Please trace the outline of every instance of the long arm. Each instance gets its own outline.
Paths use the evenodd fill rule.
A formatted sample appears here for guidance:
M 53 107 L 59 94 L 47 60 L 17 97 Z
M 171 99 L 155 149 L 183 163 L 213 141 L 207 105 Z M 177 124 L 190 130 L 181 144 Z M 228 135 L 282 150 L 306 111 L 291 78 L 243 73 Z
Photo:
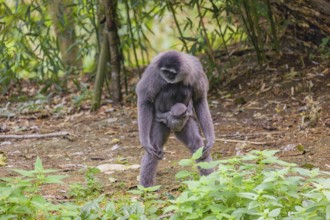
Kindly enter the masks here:
M 159 159 L 163 158 L 162 157 L 162 153 L 161 151 L 157 151 L 151 144 L 150 137 L 150 133 L 154 117 L 153 112 L 153 103 L 149 101 L 145 100 L 141 99 L 143 100 L 138 100 L 138 120 L 139 134 L 140 142 L 144 149 L 149 153 Z
M 200 78 L 197 80 L 195 86 L 194 84 L 193 103 L 196 115 L 202 130 L 206 139 L 206 144 L 204 148 L 204 152 L 203 157 L 207 157 L 209 154 L 210 150 L 214 144 L 215 143 L 215 139 L 214 128 L 211 114 L 209 108 L 207 100 L 208 82 L 206 75 L 202 69 L 202 67 L 199 72 Z
M 196 103 L 195 106 L 196 115 L 201 126 L 203 132 L 207 141 L 208 142 L 213 145 L 214 143 L 215 138 L 214 133 L 214 129 L 213 125 L 212 118 L 207 101 L 206 99 L 202 99 Z
M 194 108 L 195 106 L 196 115 L 207 142 L 205 147 L 205 151 L 207 151 L 211 149 L 215 141 L 215 139 L 214 128 L 212 119 L 208 104 L 206 98 L 202 98 L 198 100 L 195 103 Z
M 153 110 L 152 103 L 149 102 L 144 100 L 139 100 L 138 103 L 138 120 L 139 134 L 140 142 L 143 147 L 150 145 L 150 132 L 152 124 L 153 118 Z
M 153 87 L 153 76 L 152 74 L 154 70 L 152 66 L 149 66 L 144 73 L 144 74 L 137 86 L 136 91 L 138 99 L 137 104 L 138 102 L 138 120 L 139 136 L 140 142 L 143 147 L 147 152 L 156 157 L 160 159 L 162 156 L 162 152 L 159 152 L 151 145 L 150 134 L 152 128 L 152 124 L 154 120 L 154 105 L 153 100 L 158 92 L 158 87 Z

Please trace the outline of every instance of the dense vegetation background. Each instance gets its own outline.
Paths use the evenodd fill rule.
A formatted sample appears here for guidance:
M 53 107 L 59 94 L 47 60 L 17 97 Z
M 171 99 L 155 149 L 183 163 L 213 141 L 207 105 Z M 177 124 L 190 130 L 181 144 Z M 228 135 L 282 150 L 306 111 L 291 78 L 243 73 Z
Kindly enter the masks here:
M 24 92 L 22 83 L 26 80 L 37 84 L 38 88 L 32 95 L 54 92 L 65 92 L 76 89 L 84 92 L 90 99 L 92 94 L 87 94 L 92 88 L 86 89 L 82 77 L 87 75 L 88 81 L 95 81 L 95 88 L 93 108 L 98 109 L 104 78 L 107 83 L 108 96 L 116 103 L 122 103 L 122 91 L 127 95 L 131 89 L 128 81 L 133 77 L 140 76 L 144 67 L 156 53 L 173 48 L 197 55 L 204 54 L 206 71 L 213 85 L 231 80 L 235 74 L 227 71 L 227 66 L 222 64 L 219 58 L 228 58 L 231 66 L 236 64 L 232 56 L 241 53 L 254 53 L 260 65 L 281 55 L 283 50 L 306 47 L 322 54 L 312 54 L 328 58 L 329 32 L 328 3 L 322 0 L 304 1 L 236 0 L 216 1 L 193 0 L 189 1 L 145 1 L 141 0 L 107 1 L 96 0 L 90 1 L 59 0 L 45 1 L 17 1 L 2 1 L 0 6 L 1 14 L 1 50 L 0 87 L 2 95 L 11 95 Z

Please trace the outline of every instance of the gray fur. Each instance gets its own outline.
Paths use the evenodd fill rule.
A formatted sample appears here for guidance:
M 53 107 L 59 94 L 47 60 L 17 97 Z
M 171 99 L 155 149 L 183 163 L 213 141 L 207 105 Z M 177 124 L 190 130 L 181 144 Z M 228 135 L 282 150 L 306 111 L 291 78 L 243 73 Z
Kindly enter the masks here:
M 174 126 L 174 131 L 175 135 L 192 153 L 201 147 L 204 147 L 204 152 L 202 158 L 198 161 L 211 161 L 210 150 L 214 144 L 215 138 L 212 120 L 207 101 L 208 81 L 200 62 L 196 57 L 185 53 L 174 51 L 169 51 L 161 53 L 155 57 L 143 74 L 141 79 L 137 85 L 136 91 L 138 99 L 138 121 L 140 142 L 146 152 L 142 159 L 141 164 L 140 183 L 145 187 L 151 186 L 155 184 L 156 169 L 159 161 L 163 155 L 163 146 L 166 142 L 169 135 L 171 126 Z M 179 102 L 188 108 L 183 116 L 188 115 L 194 111 L 197 118 L 189 117 L 177 121 L 173 120 L 182 110 L 182 106 L 176 109 Z M 201 175 L 207 175 L 212 172 L 212 169 L 206 170 L 200 170 Z M 206 145 L 203 141 L 199 129 L 199 124 L 206 139 Z M 168 122 L 173 124 L 177 123 L 178 128 Z
M 171 130 L 175 132 L 178 132 L 182 130 L 189 118 L 193 115 L 192 102 L 189 102 L 188 108 L 185 104 L 181 103 L 176 103 L 176 104 L 172 106 L 171 110 L 168 112 L 163 113 L 159 112 L 156 112 L 156 121 L 164 123 Z

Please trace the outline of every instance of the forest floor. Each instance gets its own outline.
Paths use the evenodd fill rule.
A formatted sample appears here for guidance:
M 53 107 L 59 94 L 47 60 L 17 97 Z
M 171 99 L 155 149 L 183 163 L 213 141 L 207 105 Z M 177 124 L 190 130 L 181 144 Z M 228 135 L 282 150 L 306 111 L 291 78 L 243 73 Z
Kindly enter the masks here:
M 283 160 L 296 163 L 307 168 L 318 167 L 323 170 L 330 170 L 330 74 L 329 63 L 325 61 L 314 61 L 303 56 L 299 56 L 287 53 L 259 68 L 250 56 L 233 58 L 232 62 L 241 64 L 225 68 L 234 78 L 225 86 L 214 87 L 209 97 L 209 103 L 214 123 L 217 140 L 212 151 L 213 159 L 220 159 L 243 154 L 252 150 L 275 149 L 279 150 L 278 156 Z M 38 155 L 46 168 L 59 169 L 59 174 L 68 175 L 64 180 L 65 185 L 56 185 L 45 188 L 45 193 L 51 198 L 62 200 L 67 198 L 70 183 L 83 183 L 87 167 L 94 167 L 107 164 L 137 165 L 125 170 L 102 172 L 97 175 L 104 187 L 105 192 L 110 195 L 126 192 L 137 185 L 139 172 L 138 165 L 143 154 L 138 138 L 137 111 L 133 93 L 129 96 L 132 101 L 127 101 L 122 108 L 115 108 L 110 104 L 105 103 L 97 113 L 90 113 L 88 106 L 69 114 L 62 114 L 63 110 L 54 113 L 55 108 L 61 104 L 65 107 L 67 102 L 65 97 L 51 103 L 44 104 L 43 108 L 31 113 L 31 111 L 6 117 L 0 117 L 0 135 L 46 133 L 65 131 L 70 133 L 69 138 L 24 139 L 20 140 L 8 139 L 0 139 L 0 154 L 4 163 L 0 168 L 1 177 L 17 175 L 11 169 L 32 169 Z M 183 169 L 177 163 L 182 159 L 191 157 L 189 151 L 171 135 L 165 147 L 165 155 L 158 168 L 157 183 L 162 185 L 161 191 L 171 191 L 177 189 L 176 173 Z M 6 107 L 7 101 L 3 100 L 0 106 L 4 111 L 15 112 L 23 105 L 19 102 L 13 103 Z

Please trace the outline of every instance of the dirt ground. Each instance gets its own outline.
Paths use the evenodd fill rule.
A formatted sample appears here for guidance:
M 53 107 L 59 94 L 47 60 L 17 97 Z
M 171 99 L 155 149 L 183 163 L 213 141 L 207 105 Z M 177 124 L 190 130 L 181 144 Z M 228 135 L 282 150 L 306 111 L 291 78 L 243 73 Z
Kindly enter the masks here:
M 310 63 L 307 68 L 303 66 L 292 68 L 285 63 L 285 59 L 294 59 L 289 57 L 275 63 L 271 63 L 261 69 L 253 69 L 243 76 L 220 88 L 215 88 L 209 98 L 209 102 L 214 122 L 217 140 L 212 151 L 213 158 L 218 159 L 243 154 L 254 149 L 276 149 L 281 151 L 277 155 L 284 160 L 297 163 L 301 166 L 308 167 L 318 167 L 324 170 L 330 170 L 330 72 L 328 64 L 316 63 Z M 69 184 L 80 182 L 84 182 L 84 171 L 87 166 L 93 167 L 103 164 L 119 164 L 132 165 L 139 164 L 143 153 L 138 139 L 137 116 L 135 102 L 125 104 L 122 108 L 114 108 L 109 104 L 103 105 L 100 111 L 92 114 L 89 110 L 82 110 L 74 114 L 58 117 L 34 117 L 30 115 L 23 115 L 11 118 L 0 118 L 0 124 L 7 129 L 0 134 L 7 134 L 18 133 L 22 134 L 45 133 L 60 131 L 66 131 L 70 133 L 69 138 L 26 139 L 22 140 L 0 140 L 0 152 L 4 153 L 7 165 L 0 167 L 1 177 L 15 175 L 12 168 L 32 169 L 37 155 L 41 158 L 45 167 L 59 169 L 59 173 L 69 176 L 64 179 L 65 184 L 47 187 L 46 191 L 49 196 L 59 199 L 66 198 Z M 187 149 L 171 135 L 165 147 L 165 155 L 158 168 L 157 183 L 163 186 L 160 190 L 169 191 L 176 188 L 177 184 L 175 173 L 182 169 L 178 164 L 179 160 L 190 156 Z M 97 174 L 104 186 L 106 193 L 111 194 L 120 192 L 124 193 L 138 183 L 139 169 L 131 169 L 110 174 L 101 173 Z M 109 177 L 115 178 L 116 182 L 109 181 Z M 22 131 L 18 128 L 29 128 Z

